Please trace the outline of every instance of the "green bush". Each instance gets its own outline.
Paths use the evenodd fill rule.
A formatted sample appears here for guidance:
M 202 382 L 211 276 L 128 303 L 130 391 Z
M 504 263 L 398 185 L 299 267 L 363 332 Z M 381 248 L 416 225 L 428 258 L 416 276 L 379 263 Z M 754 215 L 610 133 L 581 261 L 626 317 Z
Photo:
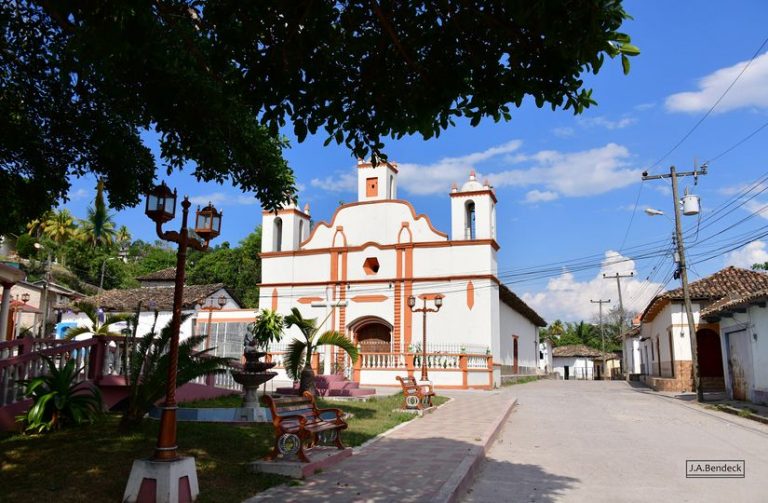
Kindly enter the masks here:
M 33 404 L 27 412 L 17 418 L 25 424 L 25 431 L 31 431 L 39 433 L 59 429 L 69 424 L 80 424 L 94 421 L 102 412 L 102 402 L 99 390 L 88 382 L 77 382 L 77 378 L 83 368 L 75 369 L 75 359 L 70 359 L 61 369 L 57 368 L 52 358 L 44 356 L 48 373 L 22 382 L 25 386 L 25 396 L 33 398 Z

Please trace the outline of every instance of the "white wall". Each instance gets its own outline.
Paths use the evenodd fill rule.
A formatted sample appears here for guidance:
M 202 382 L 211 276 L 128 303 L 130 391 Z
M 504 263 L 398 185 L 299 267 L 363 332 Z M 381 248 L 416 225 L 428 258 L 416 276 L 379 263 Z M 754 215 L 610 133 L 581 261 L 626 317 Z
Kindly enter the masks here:
M 534 373 L 538 365 L 538 328 L 526 318 L 501 301 L 499 304 L 500 316 L 500 349 L 498 359 L 494 354 L 494 362 L 504 365 L 514 365 L 513 336 L 518 336 L 518 365 L 520 373 Z
M 748 342 L 749 361 L 740 361 L 741 365 L 747 376 L 748 383 L 752 384 L 747 391 L 747 397 L 750 401 L 768 404 L 768 309 L 755 306 L 747 307 L 747 313 L 733 313 L 733 317 L 720 319 L 720 329 L 724 372 L 726 386 L 729 396 L 733 397 L 733 385 L 731 377 L 731 370 L 732 366 L 728 364 L 730 349 L 727 345 L 731 337 L 745 337 Z
M 565 374 L 564 366 L 569 366 L 569 379 L 573 380 L 577 379 L 584 379 L 585 374 L 588 379 L 593 379 L 596 375 L 594 371 L 594 365 L 591 359 L 583 357 L 554 357 L 553 362 L 554 372 L 558 374 L 564 380 Z

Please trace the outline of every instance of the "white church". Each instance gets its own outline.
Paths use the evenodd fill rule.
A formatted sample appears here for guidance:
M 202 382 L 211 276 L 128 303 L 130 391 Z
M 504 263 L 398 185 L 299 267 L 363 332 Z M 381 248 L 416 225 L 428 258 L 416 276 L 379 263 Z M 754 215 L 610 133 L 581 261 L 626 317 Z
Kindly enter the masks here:
M 262 279 L 259 308 L 270 308 L 286 315 L 296 306 L 304 316 L 324 321 L 323 330 L 336 330 L 355 341 L 362 355 L 354 365 L 327 349 L 317 367 L 325 373 L 344 371 L 348 378 L 363 385 L 396 385 L 396 376 L 421 376 L 424 315 L 411 309 L 442 307 L 426 314 L 426 364 L 430 379 L 437 388 L 488 389 L 500 385 L 503 375 L 535 373 L 539 363 L 538 329 L 547 323 L 499 280 L 497 272 L 497 244 L 496 195 L 490 184 L 478 182 L 473 171 L 461 188 L 454 184 L 450 192 L 451 236 L 435 228 L 427 215 L 419 214 L 408 201 L 397 198 L 397 164 L 358 161 L 358 201 L 339 206 L 328 222 L 320 222 L 311 229 L 309 209 L 290 205 L 276 212 L 264 212 L 262 231 Z

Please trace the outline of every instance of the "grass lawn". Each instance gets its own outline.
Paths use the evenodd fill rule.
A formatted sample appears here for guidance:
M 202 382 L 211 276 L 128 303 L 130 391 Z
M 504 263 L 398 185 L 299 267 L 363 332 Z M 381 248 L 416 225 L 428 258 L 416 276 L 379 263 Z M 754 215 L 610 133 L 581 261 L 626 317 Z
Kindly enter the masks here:
M 158 421 L 145 420 L 140 430 L 130 434 L 118 433 L 117 428 L 119 416 L 109 415 L 96 424 L 45 435 L 7 435 L 0 438 L 0 501 L 32 501 L 85 502 L 120 501 L 134 459 L 145 458 L 152 454 L 157 435 Z M 195 456 L 200 488 L 200 502 L 227 502 L 240 501 L 267 488 L 289 480 L 279 476 L 249 473 L 247 463 L 265 455 L 272 446 L 273 432 L 271 424 L 237 425 L 178 422 L 178 439 L 181 455 Z M 320 400 L 321 407 L 337 407 L 354 415 L 342 437 L 347 445 L 357 446 L 396 425 L 414 418 L 412 414 L 392 411 L 402 405 L 402 396 L 379 397 L 366 402 L 341 402 Z M 203 402 L 189 403 L 180 406 L 238 407 L 242 397 L 236 395 Z M 447 398 L 436 397 L 436 404 L 443 403 Z

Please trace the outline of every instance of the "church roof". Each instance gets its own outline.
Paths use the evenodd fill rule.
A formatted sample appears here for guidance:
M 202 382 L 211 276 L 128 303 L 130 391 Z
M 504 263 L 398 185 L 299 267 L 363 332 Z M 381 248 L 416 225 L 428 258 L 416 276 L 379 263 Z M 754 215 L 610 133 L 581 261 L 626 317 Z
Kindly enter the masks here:
M 500 300 L 523 316 L 536 326 L 540 327 L 544 327 L 548 324 L 545 320 L 505 285 L 501 284 L 499 286 L 499 296 Z

